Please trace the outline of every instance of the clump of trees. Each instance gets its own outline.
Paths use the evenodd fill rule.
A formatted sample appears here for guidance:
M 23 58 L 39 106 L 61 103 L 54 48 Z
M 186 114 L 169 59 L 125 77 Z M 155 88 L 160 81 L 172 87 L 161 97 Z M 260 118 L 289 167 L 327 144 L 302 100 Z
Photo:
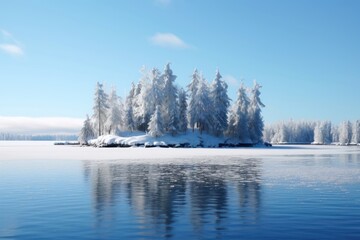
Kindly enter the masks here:
M 117 95 L 114 88 L 109 95 L 105 92 L 101 83 L 97 83 L 94 96 L 93 114 L 91 118 L 85 121 L 79 137 L 80 142 L 85 143 L 92 138 L 106 134 L 119 134 L 123 131 L 142 131 L 152 136 L 157 137 L 167 134 L 175 135 L 185 133 L 189 128 L 193 131 L 198 130 L 200 134 L 204 132 L 217 136 L 225 136 L 241 143 L 257 143 L 262 140 L 264 124 L 260 109 L 265 106 L 260 99 L 260 92 L 261 86 L 255 81 L 252 89 L 248 89 L 242 84 L 238 92 L 237 100 L 231 105 L 231 99 L 227 96 L 228 86 L 217 69 L 213 82 L 209 83 L 196 68 L 191 76 L 191 80 L 185 91 L 174 83 L 177 77 L 173 72 L 168 62 L 161 73 L 156 67 L 148 71 L 143 68 L 141 78 L 137 84 L 132 84 L 124 102 Z
M 343 145 L 354 144 L 360 144 L 360 120 L 354 121 L 355 122 L 345 121 L 341 122 L 339 125 L 335 125 L 330 121 L 296 121 L 290 120 L 280 122 L 266 126 L 264 130 L 264 141 L 275 143 L 303 143 L 307 144 L 311 143 L 318 144 L 323 144 L 338 143 Z

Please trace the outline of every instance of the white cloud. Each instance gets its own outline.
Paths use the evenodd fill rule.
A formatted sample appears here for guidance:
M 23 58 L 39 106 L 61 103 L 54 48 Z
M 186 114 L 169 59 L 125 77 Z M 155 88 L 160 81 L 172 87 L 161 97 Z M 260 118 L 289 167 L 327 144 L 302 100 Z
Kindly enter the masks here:
M 3 37 L 6 38 L 12 38 L 12 34 L 5 30 L 1 29 L 0 28 Z
M 0 49 L 6 53 L 14 56 L 19 56 L 23 55 L 24 52 L 23 51 L 21 47 L 17 45 L 13 44 L 0 44 Z
M 83 119 L 74 118 L 54 117 L 44 117 L 40 118 L 24 117 L 0 117 L 0 132 L 4 133 L 27 134 L 66 134 L 78 134 L 81 128 L 83 123 Z
M 177 48 L 184 49 L 189 48 L 191 47 L 187 44 L 180 38 L 174 34 L 170 33 L 157 33 L 149 39 L 151 40 L 152 44 L 157 45 L 163 47 L 173 48 Z
M 231 75 L 225 75 L 223 78 L 224 81 L 228 83 L 228 85 L 230 85 L 234 87 L 239 87 L 240 85 L 240 81 L 233 76 Z
M 0 50 L 1 50 L 6 53 L 13 56 L 20 56 L 24 55 L 23 47 L 22 47 L 20 42 L 14 38 L 12 34 L 9 32 L 3 29 L 0 29 L 0 30 L 3 40 L 4 41 L 0 42 Z

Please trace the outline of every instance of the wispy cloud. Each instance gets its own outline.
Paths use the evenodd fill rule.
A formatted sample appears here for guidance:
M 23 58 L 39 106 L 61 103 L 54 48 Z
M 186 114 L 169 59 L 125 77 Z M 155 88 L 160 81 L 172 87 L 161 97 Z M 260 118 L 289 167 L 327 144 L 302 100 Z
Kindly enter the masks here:
M 14 56 L 18 56 L 23 55 L 23 52 L 22 48 L 17 45 L 13 44 L 0 44 L 0 49 L 5 52 L 9 54 Z
M 225 75 L 223 78 L 224 81 L 228 83 L 228 85 L 230 85 L 234 87 L 239 87 L 241 82 L 241 81 L 238 80 L 238 79 L 231 75 Z
M 24 51 L 21 43 L 9 32 L 3 29 L 0 29 L 1 35 L 2 35 L 2 39 L 0 43 L 0 50 L 7 54 L 14 56 L 20 56 L 24 55 Z
M 172 33 L 157 33 L 151 37 L 150 38 L 151 43 L 158 46 L 162 47 L 171 48 L 185 49 L 190 48 L 190 47 L 191 46 L 186 43 L 179 37 Z
M 1 33 L 4 38 L 12 38 L 12 34 L 7 31 L 3 29 L 0 29 Z
M 31 117 L 0 117 L 0 132 L 6 133 L 25 134 L 78 134 L 81 128 L 83 123 L 83 119 L 74 118 L 54 117 L 33 118 Z

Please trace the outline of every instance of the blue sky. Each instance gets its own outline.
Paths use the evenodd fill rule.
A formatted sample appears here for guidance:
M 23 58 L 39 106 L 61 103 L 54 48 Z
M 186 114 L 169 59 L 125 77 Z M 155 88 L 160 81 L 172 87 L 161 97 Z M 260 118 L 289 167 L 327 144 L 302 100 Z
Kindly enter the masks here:
M 290 119 L 331 120 L 337 123 L 343 120 L 360 119 L 360 93 L 360 1 L 306 0 L 299 1 L 231 0 L 224 1 L 146 0 L 121 1 L 57 0 L 50 1 L 34 0 L 0 0 L 0 81 L 1 85 L 0 104 L 0 117 L 61 117 L 82 119 L 92 113 L 93 95 L 96 82 L 102 80 L 109 88 L 116 85 L 119 95 L 125 97 L 131 83 L 139 80 L 141 66 L 163 68 L 166 62 L 171 62 L 178 86 L 186 86 L 195 67 L 202 71 L 207 81 L 212 81 L 217 67 L 229 84 L 229 94 L 234 100 L 240 80 L 250 87 L 254 79 L 263 85 L 262 99 L 266 106 L 263 111 L 264 120 L 268 123 Z

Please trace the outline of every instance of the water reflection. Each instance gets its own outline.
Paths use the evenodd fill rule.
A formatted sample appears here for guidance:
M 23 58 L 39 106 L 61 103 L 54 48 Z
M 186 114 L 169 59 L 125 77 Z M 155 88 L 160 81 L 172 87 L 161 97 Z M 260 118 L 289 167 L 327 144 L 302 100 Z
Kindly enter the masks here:
M 84 175 L 91 187 L 93 207 L 97 221 L 97 226 L 108 225 L 115 221 L 122 214 L 118 212 L 121 208 L 123 213 L 130 213 L 128 221 L 134 220 L 134 224 L 140 229 L 151 229 L 148 231 L 154 231 L 156 235 L 170 238 L 174 236 L 175 226 L 183 226 L 180 232 L 188 231 L 190 235 L 197 235 L 209 230 L 219 237 L 225 231 L 229 221 L 233 218 L 236 210 L 235 216 L 245 222 L 257 222 L 261 208 L 261 176 L 262 162 L 257 159 L 240 160 L 227 165 L 217 164 L 130 164 L 124 164 L 124 161 L 113 161 L 109 162 L 101 161 L 84 161 Z

